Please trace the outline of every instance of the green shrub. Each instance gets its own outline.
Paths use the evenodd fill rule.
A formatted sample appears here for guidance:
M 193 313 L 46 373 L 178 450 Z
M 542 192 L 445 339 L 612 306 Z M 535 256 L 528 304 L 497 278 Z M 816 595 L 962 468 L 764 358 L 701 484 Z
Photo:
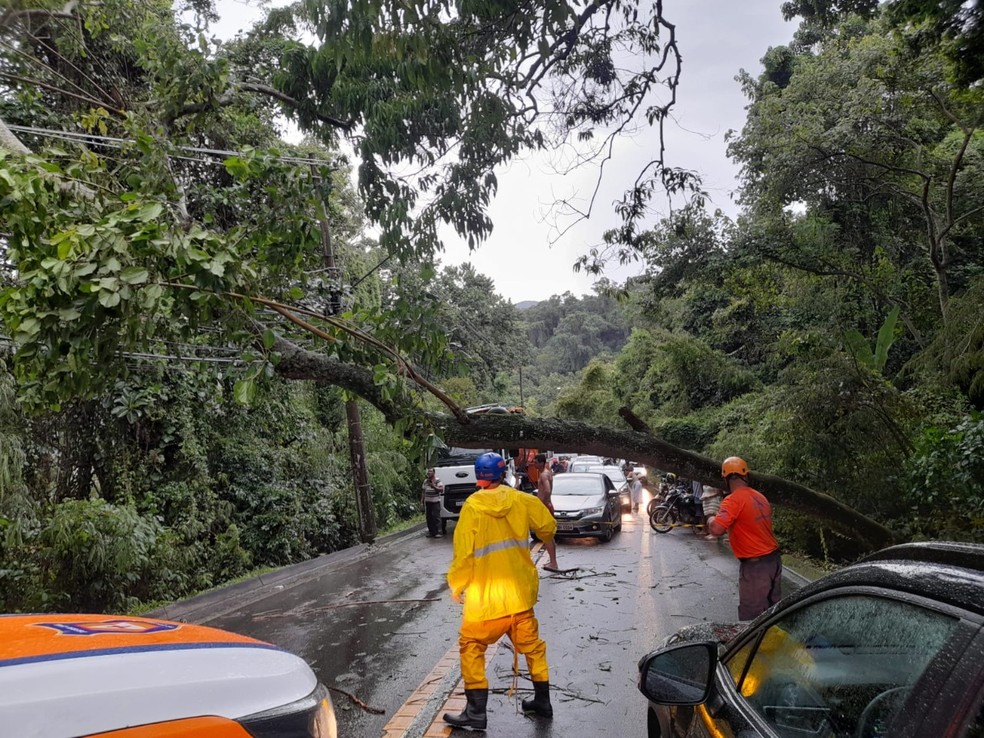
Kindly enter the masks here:
M 916 450 L 906 465 L 907 490 L 906 497 L 912 506 L 919 535 L 927 537 L 984 541 L 984 413 L 972 412 L 948 430 L 932 426 L 923 429 L 916 446 Z
M 112 505 L 100 499 L 66 501 L 56 505 L 38 540 L 46 547 L 42 557 L 46 588 L 61 595 L 51 604 L 60 609 L 98 612 L 127 611 L 141 599 L 153 599 L 156 592 L 153 583 L 160 572 L 157 558 L 163 551 L 157 548 L 161 529 L 155 520 L 142 517 L 131 507 Z

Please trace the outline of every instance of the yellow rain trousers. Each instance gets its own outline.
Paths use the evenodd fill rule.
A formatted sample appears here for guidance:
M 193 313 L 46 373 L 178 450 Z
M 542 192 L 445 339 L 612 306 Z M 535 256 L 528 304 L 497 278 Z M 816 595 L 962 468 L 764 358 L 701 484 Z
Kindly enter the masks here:
M 524 655 L 532 682 L 549 681 L 545 642 L 538 636 L 538 622 L 532 610 L 521 613 L 489 621 L 462 622 L 459 634 L 459 647 L 462 677 L 465 689 L 483 689 L 489 686 L 485 671 L 485 654 L 488 646 L 497 642 L 503 635 L 508 634 L 513 644 L 515 653 Z
M 463 619 L 459 636 L 462 674 L 466 689 L 488 688 L 484 658 L 486 649 L 505 634 L 509 634 L 516 652 L 526 656 L 531 678 L 536 681 L 548 681 L 545 643 L 538 636 L 538 623 L 532 611 L 538 597 L 539 575 L 529 553 L 529 533 L 532 529 L 542 542 L 552 541 L 556 531 L 556 523 L 552 515 L 538 498 L 502 485 L 475 492 L 466 501 L 454 530 L 454 557 L 447 576 L 452 593 L 464 599 Z

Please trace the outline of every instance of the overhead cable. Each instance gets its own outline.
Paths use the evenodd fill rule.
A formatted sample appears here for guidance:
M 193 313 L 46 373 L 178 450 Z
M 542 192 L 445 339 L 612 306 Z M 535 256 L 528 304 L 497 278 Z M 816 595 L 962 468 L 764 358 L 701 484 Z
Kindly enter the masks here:
M 32 126 L 26 126 L 7 124 L 10 131 L 71 142 L 97 144 L 120 149 L 124 144 L 135 145 L 135 140 L 79 132 L 50 129 Z M 176 145 L 175 149 L 185 152 L 218 157 L 243 156 L 245 152 L 199 147 Z M 332 162 L 322 159 L 307 157 L 298 157 L 278 155 L 267 157 L 276 161 L 307 166 L 314 164 L 332 164 Z M 211 164 L 212 160 L 188 158 L 192 161 L 199 161 Z M 173 155 L 172 158 L 187 158 Z

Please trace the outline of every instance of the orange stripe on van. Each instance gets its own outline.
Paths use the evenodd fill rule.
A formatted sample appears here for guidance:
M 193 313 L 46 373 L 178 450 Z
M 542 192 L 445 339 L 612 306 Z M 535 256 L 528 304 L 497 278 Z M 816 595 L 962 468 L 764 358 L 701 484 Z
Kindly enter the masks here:
M 65 614 L 43 615 L 0 615 L 0 665 L 5 661 L 92 651 L 163 646 L 179 644 L 231 644 L 268 646 L 261 641 L 236 634 L 207 627 L 147 618 L 119 616 Z
M 250 738 L 250 734 L 239 724 L 231 720 L 218 717 L 199 717 L 162 723 L 158 723 L 91 735 L 86 738 Z

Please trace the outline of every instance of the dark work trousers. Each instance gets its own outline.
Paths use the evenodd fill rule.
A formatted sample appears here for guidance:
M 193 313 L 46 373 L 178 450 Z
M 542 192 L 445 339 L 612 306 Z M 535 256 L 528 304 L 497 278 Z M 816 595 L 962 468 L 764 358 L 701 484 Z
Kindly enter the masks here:
M 425 507 L 426 519 L 428 531 L 428 535 L 433 536 L 441 534 L 441 517 L 440 515 L 441 505 L 440 501 L 425 501 Z
M 739 620 L 744 621 L 752 620 L 781 599 L 781 585 L 782 565 L 781 554 L 777 551 L 767 555 L 740 561 L 739 574 Z

